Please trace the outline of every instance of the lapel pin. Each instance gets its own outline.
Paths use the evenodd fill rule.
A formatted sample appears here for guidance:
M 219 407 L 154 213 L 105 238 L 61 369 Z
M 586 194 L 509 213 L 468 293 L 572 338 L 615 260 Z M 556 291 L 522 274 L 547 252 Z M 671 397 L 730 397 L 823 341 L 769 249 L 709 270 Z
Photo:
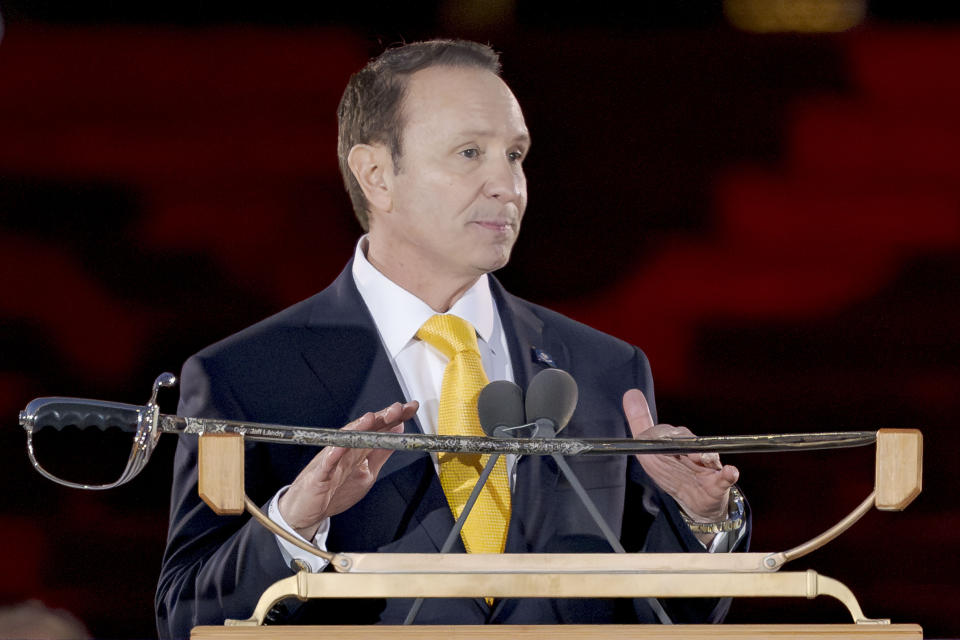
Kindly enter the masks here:
M 531 346 L 531 353 L 533 361 L 551 368 L 557 368 L 557 365 L 550 355 L 538 347 Z

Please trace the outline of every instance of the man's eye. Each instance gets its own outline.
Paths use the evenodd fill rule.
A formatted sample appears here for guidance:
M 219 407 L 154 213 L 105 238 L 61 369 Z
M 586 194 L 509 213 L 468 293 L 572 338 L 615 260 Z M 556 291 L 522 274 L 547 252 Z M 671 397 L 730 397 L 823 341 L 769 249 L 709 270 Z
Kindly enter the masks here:
M 469 148 L 471 149 L 466 149 L 460 152 L 460 155 L 468 159 L 474 159 L 479 157 L 480 153 L 479 149 L 473 148 Z
M 524 153 L 521 151 L 513 151 L 508 153 L 508 158 L 513 162 L 521 162 L 524 158 Z

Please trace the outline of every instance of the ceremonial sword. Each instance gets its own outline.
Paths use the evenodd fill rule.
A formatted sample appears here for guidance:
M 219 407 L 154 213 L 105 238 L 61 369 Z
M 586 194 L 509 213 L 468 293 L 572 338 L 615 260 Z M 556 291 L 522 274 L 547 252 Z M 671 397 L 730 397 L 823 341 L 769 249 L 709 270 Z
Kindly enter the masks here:
M 574 438 L 498 437 L 365 432 L 333 428 L 293 426 L 211 418 L 186 417 L 159 413 L 156 398 L 158 388 L 173 386 L 177 380 L 173 374 L 165 373 L 157 378 L 150 401 L 143 405 L 65 397 L 36 398 L 20 414 L 20 423 L 30 436 L 36 430 L 51 427 L 59 430 L 69 426 L 101 429 L 116 428 L 136 434 L 134 439 L 142 447 L 152 449 L 161 433 L 196 435 L 212 433 L 237 433 L 249 440 L 272 443 L 433 452 L 465 453 L 469 454 L 560 455 L 686 454 L 696 452 L 745 453 L 847 448 L 874 444 L 876 431 L 816 432 L 810 433 L 683 437 L 652 440 L 629 438 Z M 535 427 L 533 423 L 513 429 L 520 433 L 524 427 Z

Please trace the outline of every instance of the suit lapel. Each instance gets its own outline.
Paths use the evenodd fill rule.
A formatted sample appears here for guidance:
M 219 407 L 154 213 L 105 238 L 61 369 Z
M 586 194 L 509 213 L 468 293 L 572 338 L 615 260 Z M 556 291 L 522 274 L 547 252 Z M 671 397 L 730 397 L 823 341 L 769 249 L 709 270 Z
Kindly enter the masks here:
M 337 279 L 315 298 L 307 328 L 310 337 L 301 352 L 330 401 L 344 403 L 338 408 L 344 424 L 359 417 L 368 411 L 377 411 L 395 402 L 404 402 L 404 396 L 373 320 L 354 283 L 351 261 Z M 437 520 L 425 517 L 439 507 L 448 508 L 428 453 L 397 451 L 390 456 L 378 476 L 392 483 L 404 501 L 414 507 L 413 517 L 422 525 L 438 551 L 453 523 L 452 514 L 446 527 L 426 524 Z M 415 419 L 406 422 L 403 429 L 408 433 L 423 433 Z
M 376 411 L 390 404 L 404 399 L 375 325 L 354 284 L 351 272 L 352 260 L 337 279 L 326 289 L 314 298 L 307 326 L 309 337 L 301 352 L 321 385 L 335 401 L 342 403 L 339 409 L 350 421 L 369 411 Z
M 551 458 L 544 456 L 525 456 L 518 460 L 511 521 L 505 550 L 510 553 L 535 552 L 541 550 L 551 537 L 554 529 L 549 516 L 551 510 L 547 508 L 552 502 L 559 472 L 557 465 Z M 552 364 L 559 368 L 567 368 L 568 353 L 560 340 L 552 339 L 542 320 L 534 314 L 529 306 L 506 292 L 496 279 L 491 278 L 491 286 L 508 340 L 515 381 L 524 391 L 534 376 Z

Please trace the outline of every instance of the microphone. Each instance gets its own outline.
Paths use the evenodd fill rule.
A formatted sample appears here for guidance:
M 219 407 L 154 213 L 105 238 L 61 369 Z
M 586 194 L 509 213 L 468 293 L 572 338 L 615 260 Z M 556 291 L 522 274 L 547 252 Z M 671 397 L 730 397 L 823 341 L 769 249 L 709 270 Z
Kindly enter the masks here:
M 527 390 L 525 406 L 527 420 L 549 427 L 555 434 L 563 429 L 569 422 L 578 402 L 578 387 L 572 376 L 562 369 L 549 368 L 542 371 L 533 377 Z M 542 419 L 546 424 L 541 423 Z
M 525 420 L 524 408 L 521 388 L 515 383 L 505 380 L 492 381 L 483 388 L 478 398 L 478 413 L 480 422 L 485 434 L 491 437 L 501 437 L 511 435 L 504 432 L 515 428 L 524 424 Z

